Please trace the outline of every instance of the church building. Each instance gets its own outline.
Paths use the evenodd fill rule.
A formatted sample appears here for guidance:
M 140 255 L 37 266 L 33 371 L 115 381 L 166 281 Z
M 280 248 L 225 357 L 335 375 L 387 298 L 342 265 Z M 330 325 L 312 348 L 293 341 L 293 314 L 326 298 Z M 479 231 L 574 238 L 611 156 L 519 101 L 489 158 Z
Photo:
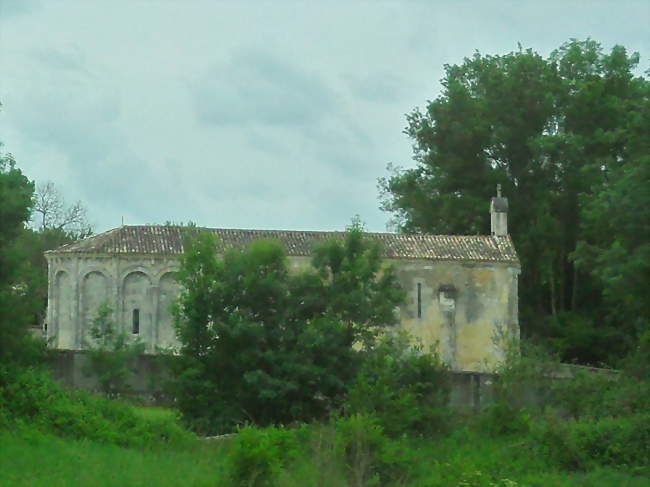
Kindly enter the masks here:
M 400 325 L 425 347 L 436 346 L 441 356 L 454 370 L 483 371 L 496 365 L 505 356 L 504 341 L 498 337 L 519 337 L 517 283 L 521 265 L 507 230 L 507 199 L 499 195 L 491 200 L 491 235 L 456 236 L 367 233 L 367 238 L 380 241 L 383 247 L 385 262 L 393 263 L 407 296 L 400 310 Z M 89 339 L 89 332 L 99 307 L 106 302 L 114 311 L 114 318 L 119 328 L 143 340 L 147 353 L 177 345 L 170 308 L 180 292 L 174 277 L 183 251 L 183 227 L 147 225 L 142 226 L 123 226 L 45 253 L 49 270 L 47 338 L 53 348 L 68 350 L 82 350 Z M 295 268 L 309 266 L 312 247 L 318 242 L 343 236 L 341 232 L 216 229 L 206 229 L 216 235 L 225 248 L 242 248 L 259 239 L 278 241 L 284 246 L 290 265 Z

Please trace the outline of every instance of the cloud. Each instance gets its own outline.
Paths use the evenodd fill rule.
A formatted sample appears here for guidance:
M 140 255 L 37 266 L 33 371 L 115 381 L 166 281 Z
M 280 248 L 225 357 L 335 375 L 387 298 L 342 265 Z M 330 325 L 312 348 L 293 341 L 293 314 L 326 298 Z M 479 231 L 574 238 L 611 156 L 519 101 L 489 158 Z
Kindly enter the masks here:
M 227 125 L 260 124 L 275 126 L 298 126 L 308 124 L 315 124 L 332 111 L 337 102 L 337 97 L 316 74 L 306 72 L 295 67 L 283 60 L 260 50 L 246 49 L 235 53 L 227 63 L 214 66 L 192 89 L 192 95 L 198 119 L 204 124 Z
M 392 103 L 399 100 L 409 88 L 404 80 L 390 73 L 370 73 L 363 76 L 353 75 L 349 77 L 348 84 L 354 96 L 372 102 Z
M 77 46 L 72 46 L 67 49 L 57 49 L 49 47 L 40 47 L 32 49 L 30 55 L 33 59 L 43 67 L 56 70 L 77 72 L 79 74 L 90 75 L 84 55 Z
M 40 8 L 41 4 L 40 0 L 0 0 L 0 19 L 6 19 L 12 16 L 16 16 L 30 13 Z
M 156 211 L 156 188 L 150 182 L 156 179 L 155 169 L 131 148 L 128 141 L 121 97 L 106 75 L 91 68 L 77 49 L 71 48 L 32 49 L 21 68 L 20 75 L 27 79 L 39 79 L 26 90 L 22 90 L 7 103 L 6 114 L 13 129 L 38 156 L 27 162 L 33 169 L 32 177 L 40 181 L 52 180 L 65 191 L 72 187 L 70 200 L 80 199 L 88 206 L 91 218 L 97 213 L 114 224 L 118 224 L 120 214 L 132 215 L 135 220 L 140 215 L 150 214 Z

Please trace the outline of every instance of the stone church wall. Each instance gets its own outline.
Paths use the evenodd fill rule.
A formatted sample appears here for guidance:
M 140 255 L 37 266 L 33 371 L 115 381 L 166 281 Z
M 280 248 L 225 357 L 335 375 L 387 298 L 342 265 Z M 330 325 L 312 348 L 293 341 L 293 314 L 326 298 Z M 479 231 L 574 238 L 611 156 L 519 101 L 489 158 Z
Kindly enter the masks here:
M 401 326 L 419 341 L 426 350 L 434 346 L 445 361 L 455 370 L 478 371 L 489 370 L 504 357 L 503 344 L 495 341 L 498 336 L 518 336 L 517 283 L 519 267 L 500 263 L 478 263 L 400 259 L 390 262 L 396 266 L 399 278 L 408 298 L 400 308 Z M 77 254 L 67 255 L 48 255 L 49 269 L 48 335 L 54 348 L 66 350 L 82 350 L 89 339 L 88 333 L 101 303 L 108 303 L 121 330 L 138 337 L 146 344 L 146 353 L 155 353 L 159 347 L 166 348 L 177 345 L 170 306 L 178 295 L 179 287 L 173 277 L 179 266 L 177 258 L 138 255 L 113 256 Z M 289 257 L 291 269 L 301 269 L 309 266 L 309 257 Z
M 56 255 L 48 257 L 50 285 L 48 308 L 48 326 L 47 335 L 55 349 L 82 350 L 89 339 L 88 332 L 101 304 L 107 303 L 113 311 L 113 318 L 121 330 L 140 337 L 145 344 L 147 352 L 152 353 L 159 347 L 170 347 L 177 344 L 173 329 L 171 312 L 169 308 L 178 291 L 172 274 L 178 270 L 178 260 L 174 258 L 133 256 L 124 257 L 75 255 L 67 256 Z

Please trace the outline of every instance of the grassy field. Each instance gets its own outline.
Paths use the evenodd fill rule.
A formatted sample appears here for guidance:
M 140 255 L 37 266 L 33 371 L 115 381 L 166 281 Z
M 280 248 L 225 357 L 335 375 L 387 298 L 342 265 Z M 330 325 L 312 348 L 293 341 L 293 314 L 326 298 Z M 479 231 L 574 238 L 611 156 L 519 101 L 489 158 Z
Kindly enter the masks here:
M 25 427 L 20 431 L 7 431 L 0 433 L 0 486 L 191 486 L 264 485 L 291 486 L 316 486 L 385 485 L 375 472 L 393 469 L 398 473 L 391 476 L 391 484 L 428 487 L 446 486 L 471 487 L 513 487 L 517 486 L 562 487 L 589 486 L 644 487 L 650 485 L 649 469 L 601 468 L 586 472 L 566 472 L 553 467 L 543 458 L 534 455 L 526 441 L 516 436 L 493 439 L 468 430 L 460 430 L 439 440 L 414 440 L 392 444 L 391 460 L 378 465 L 376 457 L 360 455 L 350 460 L 332 453 L 330 448 L 307 440 L 302 451 L 294 452 L 293 460 L 272 471 L 273 483 L 266 483 L 250 469 L 251 477 L 234 479 L 227 471 L 232 468 L 232 455 L 236 440 L 213 441 L 196 440 L 188 444 L 141 448 L 127 448 L 84 440 L 63 439 Z
M 321 487 L 581 487 L 650 487 L 650 383 L 632 378 L 615 380 L 587 374 L 555 387 L 552 405 L 563 406 L 561 410 L 549 406 L 535 410 L 516 406 L 520 382 L 501 375 L 503 386 L 495 389 L 500 398 L 479 414 L 466 415 L 444 408 L 403 401 L 403 395 L 390 395 L 381 408 L 332 416 L 324 423 L 298 424 L 292 427 L 244 427 L 231 437 L 206 441 L 184 428 L 175 410 L 138 406 L 93 395 L 87 392 L 68 390 L 53 382 L 45 372 L 35 369 L 0 373 L 0 486 L 174 486 Z
M 63 439 L 35 431 L 0 432 L 0 486 L 177 486 L 181 485 L 204 486 L 214 485 L 220 474 L 223 455 L 217 444 L 198 443 L 194 446 L 137 449 L 126 448 L 83 440 L 79 441 Z

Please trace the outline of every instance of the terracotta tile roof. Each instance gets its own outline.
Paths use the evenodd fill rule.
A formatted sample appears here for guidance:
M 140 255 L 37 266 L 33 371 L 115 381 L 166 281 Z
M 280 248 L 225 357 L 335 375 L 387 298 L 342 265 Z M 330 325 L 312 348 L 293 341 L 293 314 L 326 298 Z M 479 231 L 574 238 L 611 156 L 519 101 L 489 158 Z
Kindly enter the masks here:
M 464 261 L 487 261 L 520 264 L 510 237 L 477 236 L 412 235 L 389 233 L 366 233 L 367 237 L 381 242 L 384 248 L 386 258 L 422 259 Z M 145 225 L 147 226 L 123 226 L 47 252 L 49 254 L 140 254 L 177 255 L 183 253 L 183 228 L 175 226 Z M 224 248 L 242 248 L 257 240 L 264 239 L 276 240 L 282 243 L 289 256 L 310 256 L 314 244 L 329 239 L 343 237 L 343 232 L 220 229 L 204 229 L 216 235 Z

